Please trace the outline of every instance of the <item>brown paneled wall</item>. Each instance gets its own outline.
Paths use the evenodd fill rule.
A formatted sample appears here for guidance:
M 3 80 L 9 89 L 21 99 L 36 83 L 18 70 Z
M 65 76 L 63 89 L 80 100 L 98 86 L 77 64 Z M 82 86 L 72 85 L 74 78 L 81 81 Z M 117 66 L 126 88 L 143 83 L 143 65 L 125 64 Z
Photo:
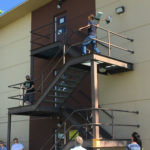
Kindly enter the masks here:
M 84 25 L 87 23 L 87 16 L 92 13 L 95 13 L 95 0 L 65 0 L 63 4 L 61 9 L 56 8 L 57 4 L 57 0 L 55 0 L 50 3 L 44 6 L 39 9 L 35 10 L 32 14 L 32 30 L 46 24 L 53 22 L 55 16 L 56 16 L 65 12 L 67 17 L 67 25 L 70 26 L 68 27 L 73 26 L 75 30 L 75 26 L 77 31 L 78 28 L 77 27 Z
M 50 148 L 50 144 L 48 144 L 49 143 L 53 143 L 52 141 L 48 141 L 48 142 L 46 141 L 49 139 L 54 132 L 57 126 L 58 120 L 55 116 L 55 118 L 51 117 L 47 118 L 41 117 L 40 118 L 36 117 L 31 117 L 30 122 L 30 138 L 29 149 L 32 150 L 40 150 L 40 149 L 46 142 L 48 143 L 46 145 L 44 149 L 45 150 L 49 150 Z M 51 139 L 54 140 L 54 139 L 55 138 Z
M 67 28 L 69 32 L 72 31 L 77 32 L 79 27 L 87 24 L 87 18 L 89 14 L 94 13 L 95 13 L 95 0 L 65 0 L 63 4 L 61 9 L 57 9 L 57 0 L 55 0 L 50 3 L 32 12 L 32 30 L 46 24 L 50 23 L 54 21 L 54 17 L 60 14 L 64 13 L 66 14 Z M 56 124 L 57 120 L 49 119 L 44 119 L 46 120 L 38 119 L 40 120 L 30 122 L 30 150 L 39 150 L 41 146 L 45 139 L 45 137 L 49 137 L 50 135 L 54 134 L 54 128 L 56 128 Z M 67 101 L 69 102 L 70 101 L 74 106 L 85 107 L 89 107 L 91 104 L 90 100 L 91 96 L 90 81 L 90 74 L 82 80 L 82 81 L 78 87 Z M 41 72 L 46 66 L 49 62 L 51 60 L 49 60 L 34 58 L 34 72 L 31 73 L 34 75 L 34 79 L 38 78 L 41 73 Z M 73 43 L 80 39 L 83 39 L 79 36 L 74 35 L 74 40 L 75 41 L 71 40 L 71 43 Z M 47 72 L 49 71 L 52 66 L 47 68 Z M 75 101 L 77 101 L 80 100 L 80 103 L 76 103 Z M 32 119 L 34 117 L 31 117 L 31 121 Z M 33 49 L 33 44 L 32 47 Z M 47 150 L 49 149 L 48 147 Z

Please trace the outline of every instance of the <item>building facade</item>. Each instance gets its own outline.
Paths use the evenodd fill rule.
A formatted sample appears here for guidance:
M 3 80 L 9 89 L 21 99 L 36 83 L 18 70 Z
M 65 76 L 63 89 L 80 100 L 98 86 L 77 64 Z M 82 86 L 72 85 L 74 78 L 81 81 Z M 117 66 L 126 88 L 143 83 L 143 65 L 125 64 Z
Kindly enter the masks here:
M 1 84 L 0 91 L 1 89 L 0 111 L 1 123 L 0 128 L 1 136 L 0 134 L 0 139 L 6 142 L 7 140 L 7 120 L 8 108 L 13 106 L 14 107 L 19 105 L 19 102 L 7 98 L 14 93 L 16 93 L 16 90 L 12 90 L 7 87 L 10 85 L 18 82 L 22 82 L 25 78 L 25 74 L 30 74 L 30 41 L 31 19 L 31 15 L 30 13 L 6 26 L 2 27 L 0 30 L 0 56 L 1 74 L 0 72 L 1 80 Z M 24 117 L 14 116 L 12 122 L 12 138 L 17 137 L 21 140 L 20 141 L 24 143 L 26 149 L 28 149 L 29 137 L 29 117 Z
M 112 36 L 112 40 L 114 44 L 119 42 L 123 46 L 133 49 L 135 53 L 133 54 L 129 54 L 126 52 L 117 51 L 112 47 L 112 55 L 121 58 L 122 60 L 126 60 L 134 63 L 134 70 L 130 72 L 118 74 L 117 75 L 99 76 L 99 102 L 103 107 L 110 108 L 115 108 L 129 110 L 138 110 L 140 115 L 133 115 L 131 119 L 131 115 L 117 114 L 117 118 L 116 123 L 120 122 L 130 124 L 139 124 L 141 128 L 134 129 L 136 128 L 126 128 L 122 127 L 118 128 L 116 126 L 115 132 L 115 136 L 118 137 L 122 136 L 124 138 L 128 138 L 133 131 L 137 131 L 141 136 L 143 143 L 144 149 L 149 150 L 149 141 L 150 139 L 148 131 L 149 124 L 148 120 L 149 108 L 149 80 L 148 76 L 149 72 L 149 62 L 150 64 L 149 57 L 149 31 L 150 29 L 148 17 L 149 8 L 148 10 L 149 0 L 139 1 L 131 1 L 129 0 L 125 1 L 119 0 L 115 1 L 115 0 L 108 1 L 100 0 L 102 1 L 96 0 L 96 10 L 103 12 L 106 17 L 108 15 L 112 16 L 112 23 L 105 25 L 103 21 L 101 26 L 107 26 L 110 30 L 132 38 L 134 39 L 134 42 L 126 42 L 123 40 L 119 40 L 115 37 Z M 126 11 L 122 14 L 118 15 L 114 10 L 119 7 L 124 6 Z M 101 31 L 98 31 L 100 36 L 101 36 Z
M 58 149 L 61 142 L 65 145 L 65 140 L 70 139 L 69 134 L 62 140 L 59 135 L 64 134 L 64 129 L 57 133 L 57 127 L 60 122 L 62 124 L 72 111 L 81 108 L 89 108 L 93 107 L 109 109 L 108 114 L 104 111 L 99 112 L 99 120 L 94 120 L 91 115 L 97 115 L 94 111 L 87 113 L 86 119 L 91 117 L 92 123 L 104 122 L 111 124 L 110 126 L 103 126 L 100 129 L 101 138 L 112 138 L 112 133 L 114 139 L 129 139 L 132 132 L 135 131 L 139 132 L 142 138 L 144 150 L 148 150 L 149 144 L 148 124 L 149 104 L 149 82 L 148 78 L 149 68 L 148 33 L 149 27 L 148 8 L 149 4 L 148 0 L 138 1 L 108 0 L 110 1 L 102 0 L 61 0 L 47 0 L 38 3 L 34 0 L 30 0 L 15 9 L 16 12 L 12 12 L 12 15 L 20 12 L 21 6 L 25 13 L 13 19 L 14 21 L 8 17 L 5 22 L 5 15 L 0 18 L 3 21 L 0 29 L 0 73 L 1 79 L 0 94 L 1 92 L 0 111 L 1 123 L 0 130 L 1 132 L 0 139 L 6 141 L 7 133 L 7 108 L 13 108 L 8 111 L 13 116 L 11 122 L 11 139 L 17 136 L 25 146 L 25 149 L 33 150 L 43 148 L 48 149 L 55 144 L 53 149 Z M 78 28 L 87 24 L 87 18 L 89 14 L 94 14 L 102 10 L 103 13 L 100 25 L 108 30 L 97 29 L 97 39 L 101 40 L 97 45 L 102 53 L 101 57 L 89 53 L 90 61 L 85 55 L 84 59 L 86 64 L 96 62 L 99 70 L 102 66 L 109 73 L 96 72 L 96 78 L 98 78 L 98 89 L 95 88 L 97 81 L 95 81 L 94 67 L 86 65 L 80 59 L 81 44 L 87 34 L 86 30 L 79 34 Z M 35 95 L 35 102 L 33 106 L 22 107 L 18 108 L 18 101 L 8 99 L 7 97 L 17 94 L 19 92 L 13 89 L 9 89 L 7 86 L 24 81 L 25 74 L 30 74 L 34 80 L 37 92 Z M 62 57 L 65 44 L 66 49 L 71 49 L 66 56 L 66 67 L 71 60 L 81 62 L 75 65 L 71 73 L 83 76 L 73 88 L 73 84 L 65 85 L 69 82 L 75 82 L 75 76 L 70 78 L 66 75 L 65 68 L 61 63 L 65 61 Z M 126 47 L 127 52 L 110 46 L 110 57 L 108 54 L 109 44 L 101 42 L 103 41 L 108 42 L 107 34 L 109 30 L 129 38 L 134 39 L 134 41 L 116 36 L 111 33 L 110 42 L 120 47 Z M 81 124 L 85 123 L 78 115 L 66 122 L 69 129 L 70 124 Z M 119 147 L 114 140 L 115 146 L 104 146 L 100 149 L 112 148 L 110 149 L 125 149 L 124 145 Z M 64 98 L 66 93 L 69 93 L 65 101 L 66 105 L 61 105 L 60 110 L 56 112 L 60 100 Z M 116 14 L 116 8 L 124 7 L 126 11 L 121 14 Z M 128 66 L 134 64 L 134 69 L 124 67 L 119 65 L 124 63 Z M 111 16 L 111 22 L 106 25 L 105 18 Z M 74 43 L 81 43 L 75 47 L 70 47 Z M 117 69 L 112 66 L 112 70 L 107 70 L 110 66 L 110 64 L 115 66 Z M 115 117 L 112 124 L 112 119 L 107 116 Z M 123 124 L 123 126 L 116 126 L 113 124 Z M 80 134 L 84 136 L 84 128 Z M 58 75 L 61 74 L 60 78 L 56 81 Z M 98 99 L 99 103 L 92 103 Z M 117 110 L 125 110 L 122 113 Z M 49 100 L 46 96 L 52 97 Z M 135 111 L 127 113 L 125 111 Z M 139 115 L 134 112 L 139 111 Z M 86 137 L 91 136 L 86 133 Z M 65 94 L 61 96 L 60 92 Z M 52 107 L 47 110 L 48 106 Z M 15 115 L 23 115 L 20 117 Z M 113 113 L 112 109 L 116 110 Z M 98 131 L 96 127 L 95 131 Z

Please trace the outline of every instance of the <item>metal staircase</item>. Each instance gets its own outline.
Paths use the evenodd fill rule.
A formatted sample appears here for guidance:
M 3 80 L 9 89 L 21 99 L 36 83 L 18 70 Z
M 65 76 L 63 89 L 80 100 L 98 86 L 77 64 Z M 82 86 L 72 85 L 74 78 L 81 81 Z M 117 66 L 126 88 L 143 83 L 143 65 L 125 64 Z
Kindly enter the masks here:
M 55 106 L 56 107 L 58 107 L 63 106 L 64 108 L 65 102 L 65 101 L 70 95 L 78 85 L 81 81 L 86 75 L 88 71 L 81 69 L 80 69 L 73 67 L 69 67 L 61 76 L 56 83 L 51 89 L 48 94 L 44 99 L 42 102 L 43 103 L 49 103 L 53 102 Z
M 78 135 L 82 136 L 84 140 L 84 147 L 88 148 L 93 148 L 93 133 L 92 131 L 94 126 L 99 126 L 101 135 L 100 140 L 103 148 L 120 147 L 124 147 L 131 140 L 127 139 L 118 139 L 114 137 L 113 133 L 114 127 L 120 126 L 125 127 L 131 127 L 138 128 L 139 126 L 140 125 L 132 124 L 125 124 L 115 123 L 114 120 L 116 116 L 115 115 L 111 116 L 111 112 L 116 112 L 120 113 L 133 114 L 137 115 L 139 113 L 136 111 L 132 111 L 113 109 L 103 108 L 99 107 L 101 108 L 95 109 L 99 111 L 99 113 L 101 112 L 105 113 L 106 116 L 109 117 L 112 123 L 109 124 L 105 122 L 106 123 L 97 123 L 99 124 L 92 123 L 92 119 L 90 115 L 94 109 L 90 108 L 84 109 L 77 109 L 73 111 L 71 110 L 73 109 L 66 109 L 62 111 L 61 116 L 65 118 L 63 123 L 62 121 L 61 126 L 56 129 L 54 134 L 49 137 L 41 147 L 40 150 L 44 150 L 47 145 L 51 145 L 50 150 L 59 149 L 63 150 L 68 149 L 69 149 L 74 146 L 74 144 L 73 139 Z M 109 126 L 112 128 L 112 132 L 110 133 L 102 127 L 105 126 Z M 56 133 L 62 132 L 63 130 L 63 134 L 61 138 L 58 138 L 58 136 Z M 74 131 L 74 133 L 70 135 L 68 134 L 72 131 Z M 50 142 L 54 139 L 56 139 L 54 143 Z
M 87 140 L 90 140 L 94 138 L 92 131 L 95 126 L 99 126 L 100 130 L 101 139 L 108 139 L 112 141 L 113 135 L 111 134 L 103 128 L 101 123 L 93 123 L 93 119 L 89 117 L 88 111 L 76 111 L 71 101 L 68 101 L 71 95 L 89 72 L 92 72 L 92 63 L 94 62 L 98 68 L 96 72 L 107 75 L 108 74 L 113 74 L 133 70 L 133 64 L 131 63 L 113 58 L 110 55 L 111 46 L 119 48 L 115 45 L 111 45 L 111 43 L 104 42 L 101 40 L 96 39 L 99 44 L 108 48 L 109 55 L 107 56 L 101 54 L 99 55 L 94 53 L 90 53 L 84 56 L 80 56 L 80 51 L 79 47 L 82 43 L 81 41 L 78 43 L 69 45 L 65 43 L 59 42 L 53 43 L 43 47 L 37 48 L 30 54 L 33 56 L 42 58 L 47 59 L 51 58 L 52 60 L 51 64 L 54 64 L 50 71 L 42 76 L 38 81 L 40 84 L 36 86 L 36 90 L 34 93 L 36 96 L 36 98 L 33 105 L 25 106 L 14 107 L 8 109 L 8 118 L 9 116 L 8 125 L 8 145 L 10 145 L 10 137 L 11 119 L 11 115 L 17 115 L 40 116 L 61 116 L 64 120 L 63 127 L 67 122 L 68 126 L 65 126 L 66 130 L 64 134 L 64 143 L 62 149 L 65 149 L 67 145 L 74 137 L 78 132 Z M 71 129 L 76 129 L 77 131 L 75 135 L 67 140 L 67 135 Z M 45 145 L 48 145 L 47 141 L 51 140 L 56 135 L 54 134 L 44 143 L 40 150 L 44 150 Z M 16 95 L 8 98 L 13 99 L 22 100 L 23 95 Z M 23 83 L 8 86 L 14 88 L 20 90 L 20 88 Z M 56 143 L 51 145 L 52 146 L 50 150 L 54 149 L 59 140 Z M 133 53 L 133 51 L 122 48 L 120 49 Z M 57 70 L 57 73 L 54 77 L 53 70 Z M 106 114 L 113 120 L 113 116 L 109 114 L 105 113 Z M 95 111 L 95 107 L 89 110 L 91 111 Z M 54 59 L 61 57 L 57 61 Z M 50 52 L 54 52 L 52 56 Z M 102 67 L 105 71 L 101 71 Z M 131 41 L 131 39 L 127 38 L 126 39 Z M 93 147 L 91 145 L 87 147 Z M 99 109 L 102 111 L 104 109 Z M 34 81 L 36 82 L 36 78 Z M 136 125 L 133 126 L 137 127 Z M 92 141 L 89 142 L 92 143 Z

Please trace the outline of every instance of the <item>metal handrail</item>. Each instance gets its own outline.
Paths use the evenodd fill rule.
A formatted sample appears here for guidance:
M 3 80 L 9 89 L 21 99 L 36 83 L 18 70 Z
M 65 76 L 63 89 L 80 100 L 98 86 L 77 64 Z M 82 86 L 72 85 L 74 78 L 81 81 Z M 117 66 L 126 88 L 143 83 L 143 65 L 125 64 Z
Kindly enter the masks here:
M 57 132 L 63 129 L 65 124 L 66 124 L 67 121 L 75 114 L 79 112 L 94 111 L 92 110 L 99 111 L 104 111 L 102 110 L 106 111 L 117 112 L 128 113 L 139 114 L 139 111 L 135 111 L 123 110 L 118 109 L 102 108 L 87 108 L 83 109 L 78 109 L 73 111 L 64 121 L 61 126 L 62 127 L 57 128 Z M 91 125 L 100 126 L 112 126 L 112 133 L 113 134 L 114 126 L 118 126 L 122 127 L 120 126 L 129 127 L 135 127 L 139 128 L 140 126 L 141 125 L 129 124 L 114 124 L 113 120 L 112 123 L 86 123 L 78 125 L 72 125 L 68 128 L 64 134 L 64 135 L 69 132 L 69 131 L 71 128 L 79 126 L 80 128 L 80 126 L 84 126 L 86 127 Z M 51 137 L 47 139 L 46 143 L 48 143 L 49 140 L 50 142 L 53 137 L 54 139 L 55 134 L 54 134 L 50 136 Z M 114 114 L 111 119 L 114 120 Z M 112 135 L 113 138 L 115 137 Z M 41 148 L 40 150 L 42 150 Z
M 106 29 L 102 27 L 98 27 L 96 28 L 101 29 L 105 31 L 113 34 L 119 37 L 123 38 L 127 40 L 130 40 L 132 42 L 135 40 L 131 38 L 129 38 L 114 32 Z
M 65 58 L 64 58 L 71 48 L 82 44 L 84 42 L 82 41 L 83 42 L 78 42 L 71 45 L 66 49 L 68 50 L 63 51 L 63 55 L 48 73 L 44 80 L 44 82 L 43 80 L 39 87 L 36 91 L 38 92 L 39 90 L 48 78 L 49 76 L 52 72 L 57 66 L 60 63 L 61 59 L 64 63 Z M 111 46 L 114 47 L 124 50 L 128 51 L 129 52 L 133 53 L 134 51 L 126 49 L 110 43 L 110 41 L 111 40 L 108 40 L 109 42 L 107 42 L 100 40 L 96 38 L 93 39 L 101 43 L 100 44 L 102 44 L 102 43 L 108 45 L 108 50 L 109 52 L 108 52 L 110 56 L 110 53 Z M 118 36 L 122 38 L 124 38 L 131 41 L 134 41 L 128 38 L 113 32 L 101 27 L 98 27 L 98 28 L 108 32 L 108 33 L 111 33 Z M 24 83 L 22 82 L 23 83 L 14 84 L 7 87 L 9 87 L 19 89 L 21 88 L 15 86 L 20 85 Z M 72 31 L 70 37 L 71 38 L 76 34 L 80 32 L 78 31 Z M 32 81 L 37 81 L 41 79 L 42 77 L 42 72 L 40 76 L 40 77 Z M 54 61 L 54 58 L 57 57 L 58 54 L 57 54 L 52 58 L 51 62 Z M 68 41 L 66 41 L 68 39 L 65 39 L 64 43 L 65 42 L 65 43 Z M 110 38 L 109 36 L 111 35 L 109 34 L 108 35 L 108 39 Z M 64 34 L 64 37 L 66 37 L 66 34 Z M 31 33 L 35 34 L 32 32 L 31 32 Z M 51 64 L 50 62 L 49 64 Z
M 102 27 L 97 27 L 96 25 L 97 28 L 107 32 L 107 34 L 108 42 L 101 40 L 95 38 L 94 40 L 98 41 L 96 42 L 101 42 L 107 45 L 108 45 L 108 56 L 111 56 L 111 47 L 114 47 L 125 51 L 129 52 L 133 54 L 135 52 L 133 50 L 127 49 L 116 45 L 111 43 L 111 34 L 115 35 L 122 38 L 131 41 L 129 42 L 133 42 L 135 40 L 130 38 L 129 38 L 119 34 L 106 29 Z
M 9 88 L 22 89 L 20 88 L 15 86 L 20 86 L 25 82 L 19 82 L 21 83 L 13 84 L 8 86 Z M 60 51 L 60 49 L 48 64 L 47 66 L 48 66 L 54 62 L 55 58 L 56 57 L 57 57 Z M 62 56 L 53 67 L 48 74 L 47 77 L 48 76 L 50 72 L 51 74 L 53 70 L 58 64 L 62 59 Z M 45 70 L 41 73 L 40 77 L 36 78 L 38 79 L 32 80 L 30 80 L 35 82 L 37 81 L 41 81 L 40 80 L 42 76 L 42 74 L 43 74 L 47 71 Z M 33 92 L 31 93 L 36 93 L 37 90 L 37 93 L 40 89 L 43 83 L 42 82 L 40 86 L 39 84 L 39 86 L 35 92 Z M 49 77 L 45 78 L 47 79 Z M 45 80 L 42 81 L 45 82 Z M 19 95 L 22 96 L 24 95 Z

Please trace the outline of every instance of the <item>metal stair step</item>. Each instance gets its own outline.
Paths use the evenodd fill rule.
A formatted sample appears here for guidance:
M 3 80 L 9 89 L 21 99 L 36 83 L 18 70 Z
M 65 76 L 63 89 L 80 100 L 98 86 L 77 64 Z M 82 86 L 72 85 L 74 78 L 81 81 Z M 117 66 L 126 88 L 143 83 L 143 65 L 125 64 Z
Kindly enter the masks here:
M 77 86 L 72 86 L 64 84 L 56 84 L 56 86 L 69 88 L 73 88 L 72 89 L 76 87 Z
M 76 74 L 75 72 L 67 71 L 64 73 L 66 76 L 68 75 L 72 77 L 76 77 L 80 75 L 81 73 L 81 72 Z
M 69 94 L 73 91 L 72 90 L 68 91 L 64 90 L 53 90 L 53 92 L 63 93 L 65 94 Z
M 59 103 L 58 104 L 65 102 L 64 101 L 60 101 L 48 100 L 43 100 L 44 103 L 57 103 L 55 104 Z
M 67 96 L 62 96 L 52 95 L 48 95 L 47 97 L 60 98 L 67 98 Z
M 60 81 L 71 82 L 72 82 L 76 83 L 77 81 L 78 80 L 66 79 L 62 79 L 62 77 Z
M 80 73 L 86 70 L 76 67 L 70 67 L 68 70 L 76 71 Z

